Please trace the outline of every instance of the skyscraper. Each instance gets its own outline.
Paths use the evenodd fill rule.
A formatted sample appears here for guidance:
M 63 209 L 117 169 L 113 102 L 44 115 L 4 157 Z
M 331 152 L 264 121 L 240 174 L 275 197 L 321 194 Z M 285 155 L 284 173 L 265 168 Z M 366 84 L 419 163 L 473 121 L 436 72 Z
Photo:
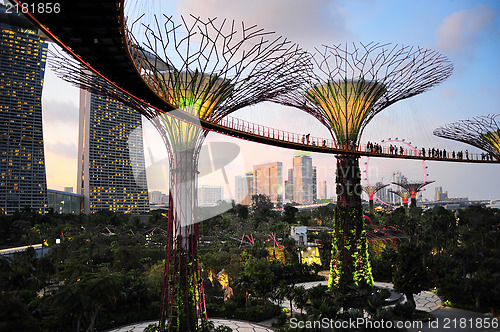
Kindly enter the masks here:
M 286 181 L 285 182 L 285 200 L 289 202 L 293 202 L 294 198 L 293 191 L 293 167 L 292 169 L 288 169 L 288 177 Z
M 318 187 L 318 199 L 328 199 L 327 186 L 327 181 L 320 181 Z
M 312 163 L 312 159 L 310 153 L 305 151 L 296 151 L 293 157 L 293 201 L 302 204 L 311 204 L 315 201 L 314 192 L 316 188 L 314 173 Z
M 198 205 L 201 206 L 212 206 L 217 204 L 217 202 L 222 201 L 223 197 L 224 187 L 220 186 L 216 186 L 202 185 L 198 190 Z
M 442 190 L 442 187 L 435 187 L 435 201 L 441 201 L 448 200 L 448 192 Z
M 253 190 L 254 194 L 261 194 L 266 195 L 270 197 L 271 202 L 276 203 L 283 203 L 283 167 L 281 162 L 274 162 L 272 163 L 262 164 L 253 166 L 253 179 L 254 185 Z
M 317 169 L 314 165 L 312 171 L 313 171 L 312 180 L 312 203 L 317 203 L 317 196 L 318 192 L 317 181 Z
M 250 205 L 252 204 L 253 182 L 253 172 L 248 172 L 241 176 L 235 176 L 235 198 L 237 203 L 244 205 Z
M 41 101 L 47 49 L 47 45 L 42 39 L 36 28 L 22 15 L 7 13 L 4 6 L 0 4 L 0 26 L 1 30 L 0 39 L 0 212 L 10 214 L 27 206 L 42 213 L 47 207 L 47 192 L 42 123 L 42 110 Z
M 131 213 L 135 214 L 144 213 L 149 211 L 148 195 L 144 156 L 141 115 L 132 109 L 118 102 L 105 97 L 81 89 L 80 94 L 80 118 L 77 192 L 84 196 L 84 213 L 90 213 L 105 210 L 121 213 Z

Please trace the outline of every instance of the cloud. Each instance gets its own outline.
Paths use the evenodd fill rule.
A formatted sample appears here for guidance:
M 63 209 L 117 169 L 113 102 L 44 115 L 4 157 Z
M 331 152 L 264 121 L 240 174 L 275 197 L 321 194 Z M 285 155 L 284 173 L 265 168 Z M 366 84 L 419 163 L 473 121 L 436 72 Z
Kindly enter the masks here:
M 496 21 L 499 15 L 499 11 L 492 8 L 486 5 L 480 5 L 478 7 L 453 13 L 452 15 L 445 18 L 443 22 L 436 30 L 436 43 L 437 47 L 446 52 L 459 54 L 468 57 L 472 56 L 476 47 L 488 37 L 493 37 L 499 33 L 496 25 Z
M 352 33 L 346 28 L 346 15 L 337 1 L 325 0 L 275 0 L 271 1 L 265 0 L 242 1 L 226 0 L 185 0 L 179 2 L 177 7 L 178 13 L 184 16 L 191 14 L 205 18 L 217 17 L 221 19 L 233 19 L 237 22 L 242 20 L 247 25 L 255 24 L 268 31 L 274 31 L 307 49 L 327 44 L 338 43 L 352 38 Z
M 447 99 L 450 98 L 454 97 L 456 95 L 455 93 L 455 89 L 450 88 L 446 88 L 442 90 L 442 94 L 443 98 Z
M 43 99 L 43 110 L 44 122 L 53 123 L 51 124 L 58 123 L 63 124 L 66 126 L 78 126 L 79 116 L 78 112 L 78 107 L 75 103 L 69 102 L 63 102 L 52 99 L 48 100 Z
M 46 144 L 45 149 L 46 151 L 58 156 L 67 158 L 71 159 L 75 159 L 77 155 L 78 147 L 74 144 L 70 144 L 59 142 L 57 142 L 53 144 Z

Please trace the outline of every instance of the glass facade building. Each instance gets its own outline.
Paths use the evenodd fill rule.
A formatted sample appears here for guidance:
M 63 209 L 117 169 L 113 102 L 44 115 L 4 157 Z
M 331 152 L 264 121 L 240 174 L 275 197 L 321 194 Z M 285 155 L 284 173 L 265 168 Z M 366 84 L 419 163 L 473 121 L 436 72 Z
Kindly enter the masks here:
M 0 213 L 11 214 L 15 211 L 25 207 L 29 207 L 36 211 L 43 212 L 47 207 L 47 191 L 42 122 L 42 108 L 41 101 L 47 51 L 47 45 L 30 22 L 22 16 L 15 14 L 7 14 L 4 6 L 0 5 L 0 156 Z
M 309 152 L 301 151 L 296 151 L 293 157 L 293 201 L 300 204 L 310 204 L 314 203 L 316 199 L 315 195 L 316 187 L 315 171 L 312 165 L 312 158 Z
M 141 115 L 136 111 L 114 100 L 82 90 L 80 96 L 79 141 L 77 192 L 84 197 L 84 213 L 91 213 L 104 210 L 120 213 L 140 214 L 149 212 L 149 203 L 145 165 Z
M 283 202 L 283 166 L 281 162 L 274 162 L 258 165 L 253 165 L 253 194 L 261 194 L 269 196 L 271 202 L 276 204 Z
M 83 209 L 83 196 L 69 192 L 50 189 L 47 190 L 48 202 L 48 210 L 52 209 L 56 213 L 63 213 L 80 214 Z
M 248 172 L 241 176 L 235 176 L 235 198 L 236 202 L 242 205 L 246 205 L 248 206 L 252 204 L 253 184 L 253 172 Z

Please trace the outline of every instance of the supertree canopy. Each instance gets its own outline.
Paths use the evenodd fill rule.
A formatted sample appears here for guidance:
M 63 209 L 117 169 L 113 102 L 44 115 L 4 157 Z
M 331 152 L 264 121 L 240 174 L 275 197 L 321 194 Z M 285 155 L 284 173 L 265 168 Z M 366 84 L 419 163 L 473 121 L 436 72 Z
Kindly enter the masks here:
M 374 202 L 373 202 L 375 194 L 382 189 L 390 185 L 388 184 L 384 184 L 386 185 L 380 184 L 379 184 L 375 186 L 367 186 L 363 187 L 363 191 L 369 196 L 369 203 L 370 213 L 373 213 L 374 211 Z
M 403 201 L 403 206 L 406 208 L 408 208 L 408 200 L 411 196 L 410 192 L 406 191 L 400 191 L 390 190 L 388 191 L 400 197 Z
M 267 100 L 287 92 L 301 84 L 305 72 L 310 66 L 310 55 L 283 38 L 255 27 L 236 26 L 234 22 L 220 21 L 213 19 L 204 21 L 199 18 L 182 19 L 182 24 L 177 24 L 168 16 L 162 24 L 155 16 L 154 24 L 145 28 L 145 42 L 140 46 L 129 32 L 124 33 L 129 47 L 130 57 L 144 81 L 169 106 L 164 109 L 175 109 L 167 113 L 140 103 L 121 92 L 104 80 L 96 78 L 78 64 L 60 56 L 53 58 L 51 64 L 60 77 L 81 87 L 119 100 L 135 108 L 149 119 L 160 133 L 169 153 L 170 173 L 169 191 L 170 195 L 166 262 L 163 286 L 160 326 L 162 330 L 189 331 L 206 330 L 206 317 L 201 280 L 201 267 L 198 257 L 198 222 L 196 214 L 197 199 L 196 190 L 199 151 L 208 131 L 195 121 L 217 122 L 226 115 L 243 107 Z
M 441 137 L 466 143 L 481 149 L 485 151 L 498 161 L 500 161 L 500 114 L 489 114 L 491 115 L 480 116 L 467 120 L 458 121 L 438 128 L 433 131 L 434 135 Z
M 312 55 L 314 68 L 308 81 L 288 94 L 278 96 L 275 100 L 282 104 L 299 108 L 313 115 L 328 128 L 337 144 L 344 149 L 354 149 L 358 146 L 363 130 L 374 116 L 390 105 L 398 101 L 421 93 L 442 82 L 451 75 L 453 67 L 448 59 L 436 51 L 413 47 L 393 45 L 365 44 L 323 46 Z M 351 283 L 374 285 L 368 258 L 366 235 L 363 223 L 363 212 L 361 202 L 361 190 L 359 163 L 359 157 L 354 154 L 337 155 L 337 204 L 330 273 L 329 286 L 342 290 Z
M 436 181 L 427 181 L 425 182 L 408 182 L 404 183 L 396 182 L 391 182 L 394 184 L 401 187 L 402 188 L 407 192 L 410 194 L 411 202 L 411 206 L 410 204 L 411 209 L 416 207 L 416 197 L 417 193 L 421 191 L 425 186 L 435 182 Z

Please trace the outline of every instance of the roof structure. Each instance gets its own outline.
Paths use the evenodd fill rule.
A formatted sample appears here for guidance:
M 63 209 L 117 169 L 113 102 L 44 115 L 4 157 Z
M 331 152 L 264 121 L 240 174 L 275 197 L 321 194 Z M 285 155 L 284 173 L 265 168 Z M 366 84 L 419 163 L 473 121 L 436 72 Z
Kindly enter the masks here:
M 380 184 L 379 184 L 375 186 L 367 186 L 363 187 L 363 191 L 369 195 L 370 200 L 372 200 L 374 195 L 380 190 L 390 185 L 388 184 L 384 184 L 386 185 Z
M 408 197 L 409 199 L 411 195 L 410 192 L 406 191 L 398 191 L 390 190 L 388 191 L 402 198 L 405 205 L 406 204 L 408 203 Z
M 315 116 L 331 131 L 333 137 L 339 144 L 358 143 L 364 128 L 376 114 L 395 102 L 422 93 L 447 79 L 452 74 L 453 66 L 447 58 L 436 51 L 411 46 L 370 43 L 355 43 L 346 45 L 326 45 L 321 49 L 316 49 L 316 53 L 312 55 L 313 67 L 310 78 L 302 85 L 288 94 L 280 95 L 275 98 L 278 103 L 299 108 Z
M 476 147 L 487 152 L 493 157 L 500 161 L 500 114 L 491 114 L 483 116 L 479 116 L 471 119 L 459 121 L 445 125 L 434 130 L 434 135 L 444 138 L 462 142 Z
M 436 182 L 434 181 L 428 181 L 426 182 L 406 182 L 408 183 L 392 182 L 392 183 L 399 186 L 409 193 L 411 198 L 416 198 L 416 194 L 422 190 L 422 188 L 429 184 Z

